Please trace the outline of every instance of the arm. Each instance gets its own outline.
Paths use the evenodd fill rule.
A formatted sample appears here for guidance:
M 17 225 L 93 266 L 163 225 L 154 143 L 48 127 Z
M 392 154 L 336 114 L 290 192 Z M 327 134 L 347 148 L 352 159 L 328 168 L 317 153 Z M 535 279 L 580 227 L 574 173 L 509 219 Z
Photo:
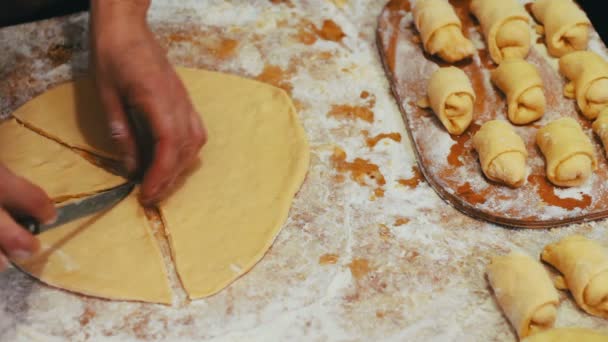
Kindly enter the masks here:
M 182 83 L 167 59 L 164 50 L 156 41 L 146 22 L 146 14 L 151 0 L 91 0 L 91 25 L 92 63 L 96 76 L 96 82 L 101 100 L 104 107 L 113 137 L 121 149 L 126 167 L 130 172 L 143 171 L 144 175 L 141 192 L 141 198 L 144 204 L 152 204 L 164 198 L 170 193 L 177 178 L 187 170 L 197 158 L 199 150 L 206 141 L 207 135 L 199 115 L 194 108 Z M 153 148 L 150 164 L 143 165 L 137 142 L 127 112 L 127 108 L 138 115 L 137 119 L 144 123 L 149 130 L 153 145 L 145 147 L 147 151 Z

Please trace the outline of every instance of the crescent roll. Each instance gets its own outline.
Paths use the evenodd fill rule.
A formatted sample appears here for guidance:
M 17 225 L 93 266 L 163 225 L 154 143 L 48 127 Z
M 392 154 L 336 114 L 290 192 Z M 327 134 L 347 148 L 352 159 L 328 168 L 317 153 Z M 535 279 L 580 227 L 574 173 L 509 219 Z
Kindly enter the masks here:
M 431 76 L 428 86 L 428 99 L 431 107 L 439 119 L 450 134 L 459 135 L 463 133 L 469 126 L 473 117 L 473 111 L 475 99 L 475 95 L 470 81 L 466 74 L 460 69 L 455 67 L 438 68 Z
M 572 341 L 581 342 L 603 342 L 608 341 L 608 335 L 590 329 L 576 328 L 555 328 L 541 332 L 525 339 L 521 342 L 574 342 Z
M 545 39 L 549 54 L 555 57 L 560 57 L 570 52 L 581 50 L 586 50 L 589 39 L 589 34 L 591 23 L 586 14 L 571 0 L 536 0 L 532 6 L 532 12 L 535 18 L 544 25 Z
M 499 305 L 516 331 L 519 337 L 522 338 L 553 327 L 556 318 L 559 301 L 558 294 L 549 276 L 541 263 L 524 254 L 513 252 L 505 256 L 495 256 L 487 268 L 487 276 Z
M 608 152 L 608 108 L 600 113 L 594 123 L 592 127 L 595 134 L 597 134 L 600 139 L 601 140 L 605 150 Z
M 526 159 L 528 155 L 525 145 L 521 137 L 517 134 L 509 123 L 499 120 L 489 121 L 482 125 L 480 129 L 473 138 L 473 144 L 479 156 L 481 167 L 486 177 L 494 181 L 506 184 L 513 187 L 519 187 L 524 183 L 526 175 Z
M 536 142 L 544 156 L 546 160 L 546 171 L 548 179 L 555 185 L 568 187 L 582 185 L 597 167 L 597 162 L 592 144 L 589 137 L 584 133 L 579 123 L 573 119 L 568 117 L 555 120 L 538 130 L 536 137 Z
M 580 235 L 575 235 L 567 237 L 556 243 L 546 246 L 542 253 L 541 259 L 558 269 L 565 279 L 566 285 L 575 299 L 576 303 L 584 310 L 590 314 L 608 319 L 608 251 L 596 242 Z
M 608 63 L 596 53 L 589 51 L 578 51 L 567 54 L 559 59 L 559 70 L 570 82 L 564 89 L 565 96 L 571 98 L 576 98 L 577 104 L 584 116 L 590 119 L 595 119 L 601 110 L 608 107 Z
M 518 0 L 471 0 L 471 10 L 480 23 L 489 51 L 490 55 L 494 62 L 500 64 L 504 59 L 513 58 L 524 58 L 528 55 L 531 44 L 531 34 L 529 24 L 529 16 Z
M 535 66 L 522 59 L 504 61 L 496 69 L 491 72 L 491 81 L 506 95 L 508 106 L 508 117 L 511 122 L 515 124 L 521 125 L 530 123 L 539 119 L 544 115 L 546 104 L 543 82 Z
M 454 10 L 447 0 L 417 0 L 414 10 L 414 18 L 416 27 L 421 36 L 424 48 L 426 52 L 432 55 L 437 55 L 446 62 L 453 63 L 472 56 L 475 51 L 472 42 L 463 35 L 461 22 Z

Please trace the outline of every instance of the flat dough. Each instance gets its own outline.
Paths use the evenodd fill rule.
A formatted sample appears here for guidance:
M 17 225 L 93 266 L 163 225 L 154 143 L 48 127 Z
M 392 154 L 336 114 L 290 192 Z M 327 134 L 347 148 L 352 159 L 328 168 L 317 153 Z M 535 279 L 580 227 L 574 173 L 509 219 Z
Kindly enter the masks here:
M 574 235 L 565 238 L 556 243 L 546 246 L 542 253 L 542 259 L 560 271 L 564 278 L 567 286 L 578 305 L 588 313 L 599 317 L 608 318 L 608 251 L 596 242 L 580 235 Z
M 231 75 L 187 68 L 176 69 L 208 129 L 209 141 L 201 152 L 201 162 L 178 190 L 160 207 L 178 273 L 185 288 L 191 298 L 202 298 L 218 292 L 249 270 L 260 260 L 271 245 L 286 219 L 293 198 L 304 179 L 309 163 L 309 149 L 306 137 L 289 96 L 282 90 L 266 84 Z M 93 127 L 100 127 L 105 121 L 98 110 L 84 107 L 81 111 L 72 110 L 61 112 L 50 122 L 39 121 L 39 116 L 22 114 L 19 118 L 48 133 L 57 131 L 56 125 L 49 128 L 43 125 L 61 121 L 76 122 L 80 113 L 93 113 L 87 118 L 91 125 L 60 128 L 67 130 L 81 130 L 63 135 L 63 131 L 57 133 L 66 144 L 95 152 L 112 152 L 90 145 L 88 141 L 100 141 L 99 137 L 92 139 L 87 138 L 101 133 Z M 61 101 L 53 99 L 46 101 L 73 102 L 73 96 L 87 91 L 80 90 L 75 92 L 64 92 Z M 97 105 L 98 101 L 88 101 L 89 105 Z M 79 86 L 92 86 L 88 81 Z
M 531 44 L 531 34 L 529 24 L 529 17 L 521 3 L 517 0 L 471 0 L 471 11 L 479 21 L 486 41 L 491 58 L 495 63 L 499 64 L 506 59 L 520 59 L 524 58 L 528 55 Z
M 523 340 L 522 342 L 604 342 L 608 341 L 608 334 L 605 334 L 588 329 L 578 328 L 554 328 L 534 335 Z
M 442 59 L 450 63 L 456 62 L 472 56 L 475 51 L 472 42 L 463 35 L 461 22 L 450 3 L 446 0 L 418 0 L 414 9 L 414 18 L 416 26 L 421 36 L 424 49 L 431 55 L 437 55 Z
M 459 135 L 463 133 L 469 126 L 472 120 L 475 100 L 475 94 L 470 81 L 466 74 L 461 69 L 454 67 L 447 67 L 437 69 L 430 78 L 427 90 L 428 94 L 428 98 L 431 107 L 439 119 L 450 134 Z
M 40 234 L 41 248 L 38 254 L 24 262 L 18 264 L 20 268 L 47 284 L 82 294 L 105 298 L 171 304 L 172 294 L 159 248 L 151 232 L 143 209 L 139 206 L 136 196 L 132 194 L 110 210 L 81 219 Z
M 102 107 L 93 82 L 88 77 L 74 81 L 61 84 L 32 99 L 16 110 L 13 114 L 19 121 L 53 139 L 66 144 L 71 147 L 87 151 L 100 156 L 115 160 L 120 160 L 120 154 L 117 147 L 111 138 L 111 134 L 103 113 Z
M 608 62 L 594 52 L 588 51 L 578 51 L 567 54 L 559 59 L 559 71 L 571 82 L 564 88 L 564 95 L 570 98 L 576 98 L 578 106 L 585 117 L 589 119 L 595 119 L 602 110 L 608 108 Z
M 577 121 L 571 118 L 565 117 L 553 121 L 537 131 L 536 142 L 544 156 L 546 161 L 546 173 L 549 180 L 555 185 L 567 187 L 578 186 L 584 183 L 597 168 L 597 161 L 593 147 L 589 137 L 585 134 L 580 125 Z
M 282 90 L 263 83 L 225 74 L 189 69 L 178 69 L 179 75 L 183 79 L 196 107 L 203 115 L 209 131 L 209 141 L 201 153 L 203 165 L 195 170 L 176 193 L 160 206 L 167 227 L 178 273 L 190 298 L 201 298 L 215 294 L 252 268 L 264 255 L 273 242 L 287 217 L 292 200 L 304 179 L 309 165 L 309 149 L 305 134 L 289 96 Z
M 499 66 L 491 72 L 491 81 L 506 95 L 508 110 L 508 117 L 511 122 L 518 125 L 528 124 L 541 118 L 544 114 L 546 106 L 546 102 L 543 82 L 535 66 L 524 60 L 520 59 L 504 61 Z
M 480 129 L 473 138 L 473 144 L 478 154 L 483 172 L 489 179 L 515 187 L 519 187 L 524 183 L 526 176 L 526 159 L 528 155 L 523 139 L 517 134 L 509 123 L 499 120 L 492 120 L 483 124 Z
M 488 279 L 499 304 L 520 338 L 551 328 L 555 322 L 559 300 L 557 291 L 543 266 L 537 261 L 526 255 L 513 252 L 507 255 L 494 257 L 487 268 Z
M 59 202 L 75 197 L 79 197 L 109 189 L 125 183 L 124 179 L 96 167 L 74 152 L 63 146 L 28 129 L 11 119 L 0 124 L 0 162 L 16 174 L 27 179 L 41 187 L 54 201 Z
M 555 57 L 560 57 L 573 51 L 586 50 L 588 45 L 591 23 L 586 14 L 571 0 L 536 0 L 532 6 L 532 11 L 535 18 L 544 25 L 545 40 L 549 54 Z
M 608 152 L 608 107 L 602 111 L 594 122 L 592 126 L 594 133 L 597 134 L 600 139 L 601 140 L 605 150 Z

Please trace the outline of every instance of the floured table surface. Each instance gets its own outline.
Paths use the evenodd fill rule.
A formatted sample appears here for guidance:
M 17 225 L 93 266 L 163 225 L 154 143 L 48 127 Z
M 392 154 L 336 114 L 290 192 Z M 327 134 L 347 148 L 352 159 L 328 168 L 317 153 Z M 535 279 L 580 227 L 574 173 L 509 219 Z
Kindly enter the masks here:
M 154 0 L 149 19 L 173 64 L 218 70 L 263 80 L 287 89 L 296 103 L 311 144 L 311 164 L 306 182 L 297 196 L 285 226 L 265 258 L 247 274 L 219 294 L 204 300 L 188 302 L 173 272 L 171 280 L 177 295 L 172 306 L 110 301 L 89 298 L 44 286 L 14 269 L 0 275 L 0 341 L 122 341 L 129 340 L 202 341 L 336 340 L 345 341 L 393 340 L 400 341 L 515 341 L 516 337 L 494 301 L 483 274 L 490 256 L 516 249 L 537 256 L 544 245 L 576 232 L 606 243 L 608 235 L 604 221 L 551 230 L 512 230 L 473 220 L 444 203 L 420 177 L 399 109 L 394 102 L 375 44 L 377 17 L 386 3 L 382 1 L 342 0 L 227 2 Z M 5 116 L 36 94 L 85 72 L 87 63 L 87 16 L 83 14 L 0 30 L 0 113 Z M 563 292 L 557 325 L 587 327 L 608 331 L 605 321 L 580 312 Z M 159 241 L 168 259 L 164 237 L 158 232 Z
M 482 173 L 471 139 L 482 124 L 493 119 L 507 120 L 505 98 L 490 81 L 490 71 L 496 67 L 491 60 L 479 26 L 474 20 L 468 9 L 470 0 L 452 0 L 468 37 L 473 40 L 477 48 L 477 52 L 472 59 L 458 64 L 467 74 L 471 80 L 477 97 L 473 123 L 462 136 L 450 136 L 431 110 L 417 107 L 416 102 L 426 96 L 428 80 L 435 69 L 445 64 L 424 54 L 412 17 L 410 2 L 396 0 L 387 5 L 379 19 L 378 38 L 385 66 L 404 116 L 424 175 L 441 196 L 464 212 L 475 217 L 506 225 L 531 228 L 550 227 L 576 222 L 608 217 L 608 165 L 601 142 L 595 138 L 591 128 L 591 122 L 579 114 L 575 100 L 564 98 L 563 91 L 566 80 L 557 72 L 557 59 L 547 56 L 544 39 L 535 33 L 533 46 L 527 61 L 536 66 L 544 83 L 547 106 L 545 114 L 542 119 L 529 125 L 515 126 L 516 132 L 523 138 L 529 152 L 527 181 L 522 187 L 515 189 L 488 181 Z M 546 178 L 544 158 L 536 146 L 535 139 L 537 130 L 546 124 L 561 117 L 572 117 L 579 121 L 594 144 L 599 168 L 583 186 L 565 189 L 554 186 Z M 596 32 L 592 32 L 591 49 L 607 58 L 607 51 Z

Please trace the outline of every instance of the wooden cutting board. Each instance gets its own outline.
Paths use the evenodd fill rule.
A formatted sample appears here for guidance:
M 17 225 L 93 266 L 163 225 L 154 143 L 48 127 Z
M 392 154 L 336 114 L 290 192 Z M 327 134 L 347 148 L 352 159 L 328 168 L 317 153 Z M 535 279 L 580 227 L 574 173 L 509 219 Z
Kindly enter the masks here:
M 385 7 L 379 18 L 377 37 L 380 54 L 394 94 L 402 113 L 422 173 L 429 183 L 442 198 L 464 213 L 476 218 L 507 226 L 527 228 L 546 228 L 608 217 L 608 168 L 603 147 L 591 130 L 591 123 L 579 114 L 575 101 L 563 96 L 564 80 L 557 71 L 557 60 L 547 56 L 543 37 L 535 36 L 535 43 L 527 60 L 538 68 L 544 83 L 548 109 L 541 121 L 515 128 L 526 143 L 529 154 L 528 162 L 529 174 L 526 184 L 516 190 L 489 181 L 482 174 L 477 156 L 472 146 L 471 138 L 484 122 L 494 119 L 506 119 L 506 104 L 504 96 L 490 83 L 490 72 L 495 66 L 490 58 L 478 24 L 469 11 L 469 0 L 451 0 L 463 24 L 463 31 L 473 41 L 478 49 L 474 58 L 456 65 L 464 70 L 471 80 L 476 93 L 474 121 L 462 136 L 450 136 L 431 110 L 418 108 L 415 103 L 425 96 L 428 79 L 434 70 L 445 63 L 424 53 L 418 34 L 414 25 L 410 2 L 406 0 L 392 0 Z M 535 132 L 547 123 L 565 115 L 578 120 L 594 143 L 600 167 L 586 184 L 573 188 L 558 188 L 549 183 L 545 176 L 545 160 L 535 144 Z M 606 56 L 606 48 L 594 30 L 590 48 Z M 532 25 L 537 25 L 532 18 Z

